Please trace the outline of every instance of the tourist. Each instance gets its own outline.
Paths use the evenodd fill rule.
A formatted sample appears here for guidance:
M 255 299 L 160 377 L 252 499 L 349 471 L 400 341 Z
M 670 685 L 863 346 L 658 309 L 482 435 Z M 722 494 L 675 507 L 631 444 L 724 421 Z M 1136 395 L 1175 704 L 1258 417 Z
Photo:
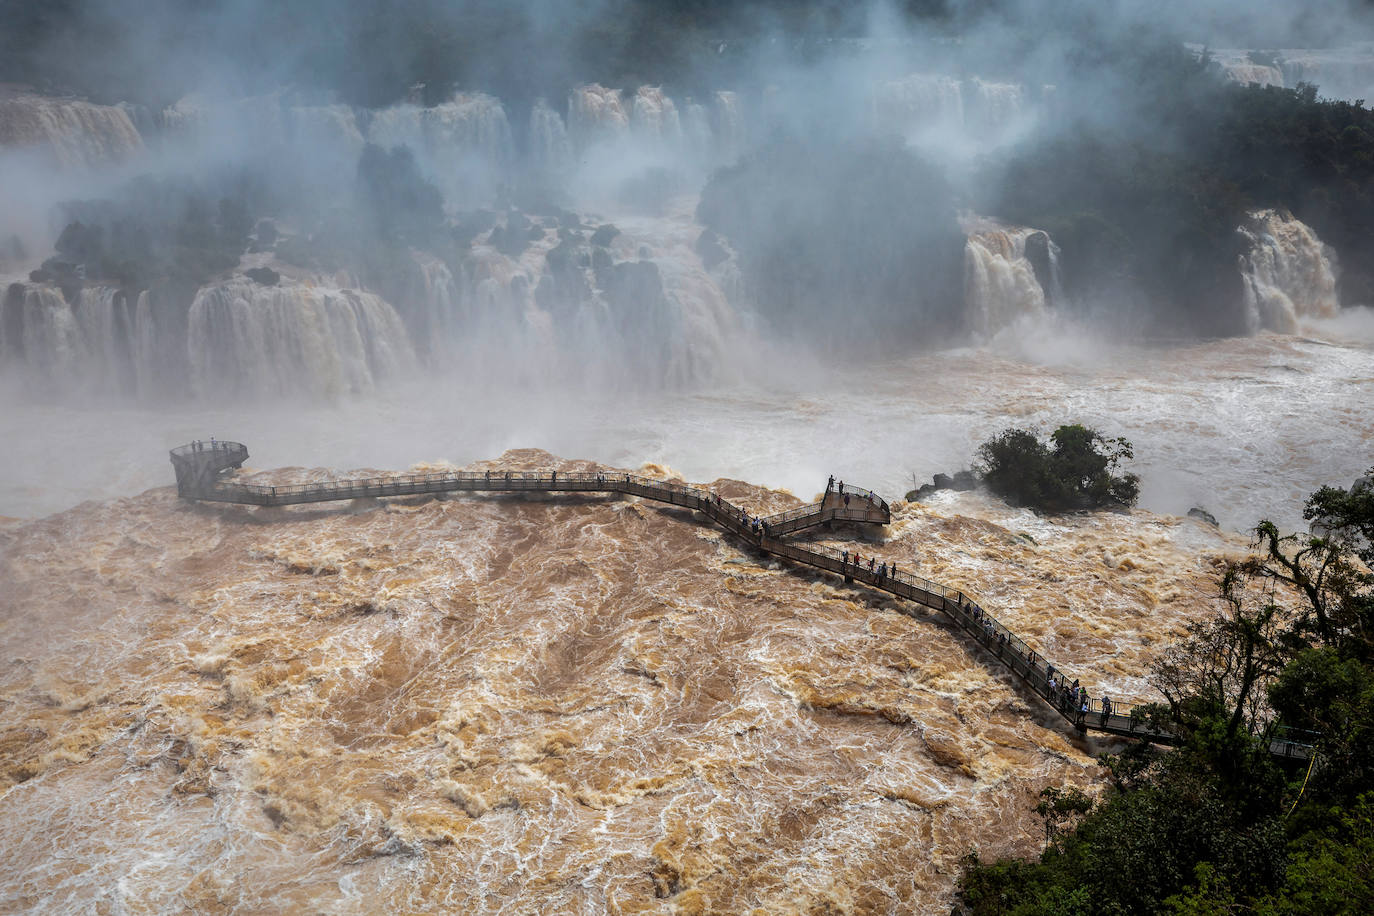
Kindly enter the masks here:
M 1108 695 L 1104 694 L 1102 702 L 1101 724 L 1105 727 L 1112 714 L 1112 704 Z
M 842 553 L 842 565 L 848 565 L 849 557 L 849 553 L 846 548 Z
M 834 487 L 835 481 L 834 474 L 830 475 L 828 480 L 826 492 L 829 493 Z

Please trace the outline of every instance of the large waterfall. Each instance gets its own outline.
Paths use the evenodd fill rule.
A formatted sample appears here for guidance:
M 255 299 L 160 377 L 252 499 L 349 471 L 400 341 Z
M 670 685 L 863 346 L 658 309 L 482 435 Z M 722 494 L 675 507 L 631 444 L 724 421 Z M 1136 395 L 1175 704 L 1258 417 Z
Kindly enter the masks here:
M 162 309 L 149 291 L 132 295 L 112 287 L 93 286 L 79 290 L 71 302 L 57 289 L 43 285 L 12 284 L 0 308 L 0 368 L 41 397 L 69 393 L 97 397 L 130 396 L 152 400 L 187 392 L 213 399 L 224 396 L 255 398 L 295 395 L 326 397 L 372 390 L 377 383 L 415 365 L 414 352 L 398 313 L 373 293 L 300 284 L 267 287 L 240 276 L 203 288 L 196 294 L 187 315 L 184 304 Z
M 984 219 L 970 217 L 964 222 L 968 235 L 964 257 L 965 277 L 964 288 L 967 322 L 970 329 L 985 340 L 1021 319 L 1041 317 L 1061 297 L 1058 259 L 1059 249 L 1044 231 L 1025 227 L 1002 227 Z
M 77 100 L 51 98 L 25 92 L 0 94 L 0 147 L 34 150 L 66 169 L 92 168 L 119 163 L 143 149 L 143 141 L 124 107 L 99 105 Z
M 161 369 L 162 359 L 146 292 L 132 297 L 115 287 L 93 286 L 78 291 L 71 302 L 57 289 L 47 286 L 13 283 L 0 301 L 0 369 L 19 370 L 20 378 L 39 394 L 52 395 L 67 393 L 90 395 L 148 394 Z
M 455 270 L 433 255 L 417 254 L 412 322 L 434 366 L 510 384 L 561 384 L 629 386 L 687 385 L 712 379 L 721 372 L 742 325 L 721 284 L 729 282 L 729 265 L 708 269 L 693 247 L 700 228 L 685 214 L 620 222 L 619 230 L 541 226 L 539 219 L 511 213 L 505 223 L 478 237 Z M 517 251 L 504 241 L 514 231 L 530 241 Z
M 371 293 L 347 289 L 333 289 L 304 284 L 266 286 L 242 277 L 200 289 L 190 309 L 187 340 L 191 379 L 195 393 L 207 397 L 227 396 L 268 397 L 301 394 L 324 397 L 372 391 L 379 380 L 396 376 L 414 364 L 414 354 L 400 317 L 388 303 Z
M 1301 317 L 1332 317 L 1340 310 L 1335 253 L 1316 236 L 1312 229 L 1286 212 L 1271 209 L 1255 211 L 1238 231 L 1249 243 L 1249 251 L 1240 258 L 1247 318 L 1251 332 L 1266 329 L 1286 333 L 1297 331 Z

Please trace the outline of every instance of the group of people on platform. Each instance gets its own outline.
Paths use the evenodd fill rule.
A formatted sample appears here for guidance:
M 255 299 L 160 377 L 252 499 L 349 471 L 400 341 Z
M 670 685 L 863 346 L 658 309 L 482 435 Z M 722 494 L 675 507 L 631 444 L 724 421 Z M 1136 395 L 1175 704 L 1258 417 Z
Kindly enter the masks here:
M 894 562 L 890 564 L 886 562 L 878 563 L 875 557 L 870 556 L 867 565 L 867 570 L 879 580 L 891 579 L 897 577 L 897 566 Z M 853 555 L 852 564 L 856 569 L 862 570 L 864 566 L 860 553 L 856 551 Z M 842 551 L 841 561 L 843 566 L 851 566 L 850 550 L 846 549 Z

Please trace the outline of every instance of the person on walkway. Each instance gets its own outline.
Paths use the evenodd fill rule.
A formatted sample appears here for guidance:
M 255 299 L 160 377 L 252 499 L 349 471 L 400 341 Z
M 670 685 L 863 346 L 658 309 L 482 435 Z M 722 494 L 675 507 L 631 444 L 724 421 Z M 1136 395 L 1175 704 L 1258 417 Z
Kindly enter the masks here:
M 838 492 L 840 495 L 844 495 L 844 483 L 841 479 L 838 484 Z
M 829 493 L 834 487 L 835 483 L 835 479 L 833 474 L 829 476 L 827 486 L 826 492 Z
M 890 568 L 889 572 L 891 577 L 895 580 L 897 577 L 897 567 L 895 563 L 893 563 Z
M 1105 727 L 1112 714 L 1112 704 L 1108 695 L 1104 694 L 1102 702 L 1101 724 Z
M 551 477 L 551 485 L 557 485 L 557 470 L 553 470 Z
M 1085 721 L 1089 708 L 1089 702 L 1085 691 L 1082 697 L 1079 712 L 1078 724 L 1082 726 Z
M 869 564 L 869 571 L 874 573 L 875 567 L 875 558 L 870 557 Z
M 842 553 L 842 565 L 848 565 L 849 557 L 849 553 L 846 548 Z
M 843 500 L 845 508 L 848 508 L 850 503 L 850 499 L 849 495 L 845 495 Z
M 880 564 L 879 573 L 879 579 L 885 579 L 887 575 L 887 565 L 885 561 L 884 563 Z

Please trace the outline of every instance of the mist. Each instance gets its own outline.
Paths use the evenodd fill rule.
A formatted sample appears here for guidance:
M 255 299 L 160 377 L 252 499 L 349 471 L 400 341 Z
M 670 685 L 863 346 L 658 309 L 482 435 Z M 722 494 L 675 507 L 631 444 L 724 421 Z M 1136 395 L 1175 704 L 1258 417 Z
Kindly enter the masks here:
M 289 439 L 292 410 L 358 412 L 380 422 L 419 398 L 444 406 L 391 426 L 415 457 L 469 457 L 535 440 L 594 453 L 782 476 L 799 488 L 772 445 L 745 459 L 722 447 L 691 457 L 691 434 L 646 430 L 655 405 L 726 396 L 774 406 L 873 384 L 845 374 L 860 363 L 992 353 L 1055 366 L 1102 366 L 1121 345 L 1293 332 L 1369 301 L 1374 282 L 1356 254 L 1367 226 L 1320 195 L 1305 172 L 1274 186 L 1216 167 L 1236 145 L 1199 128 L 1199 113 L 1243 106 L 1255 81 L 1292 95 L 1302 83 L 1353 101 L 1374 81 L 1369 12 L 1363 4 L 1117 3 L 697 3 L 466 3 L 162 2 L 68 0 L 41 6 L 7 3 L 0 97 L 0 390 L 14 411 L 108 409 L 154 436 L 203 412 L 244 419 L 270 406 Z M 907 442 L 922 473 L 948 469 L 998 417 L 992 409 L 940 449 Z M 604 397 L 633 406 L 634 428 L 576 418 Z M 470 421 L 465 444 L 438 432 L 445 412 Z M 401 447 L 353 452 L 360 463 L 404 460 Z M 52 453 L 40 446 L 13 476 L 32 477 Z M 896 487 L 906 479 L 888 456 L 870 466 Z M 1123 431 L 1109 407 L 1089 405 L 1101 423 Z M 155 483 L 153 461 L 129 479 Z M 1161 509 L 1198 496 L 1166 493 Z

